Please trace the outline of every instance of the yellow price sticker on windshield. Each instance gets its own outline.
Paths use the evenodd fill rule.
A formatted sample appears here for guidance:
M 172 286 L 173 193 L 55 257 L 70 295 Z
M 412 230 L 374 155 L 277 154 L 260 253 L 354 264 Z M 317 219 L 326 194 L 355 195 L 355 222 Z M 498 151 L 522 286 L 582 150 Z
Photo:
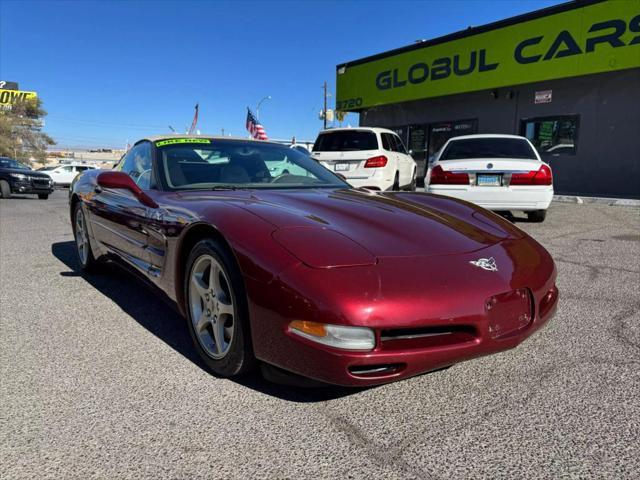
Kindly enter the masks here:
M 187 138 L 178 138 L 176 139 L 169 139 L 161 141 L 156 142 L 156 146 L 158 147 L 175 144 L 195 143 L 200 144 L 211 144 L 211 139 Z

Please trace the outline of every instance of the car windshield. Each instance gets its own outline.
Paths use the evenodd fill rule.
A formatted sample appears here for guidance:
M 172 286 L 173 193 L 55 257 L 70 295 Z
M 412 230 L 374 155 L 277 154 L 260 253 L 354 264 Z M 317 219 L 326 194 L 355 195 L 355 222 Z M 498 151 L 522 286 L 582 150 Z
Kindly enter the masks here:
M 234 188 L 277 189 L 286 188 L 349 188 L 348 184 L 305 154 L 283 145 L 251 141 L 204 139 L 192 140 L 188 142 L 174 142 L 170 140 L 155 142 L 159 150 L 160 169 L 167 185 L 171 189 L 201 189 Z
M 314 152 L 354 151 L 370 150 L 374 150 L 378 149 L 376 134 L 370 131 L 354 130 L 341 130 L 339 131 L 321 133 L 318 137 L 313 147 Z
M 27 170 L 31 170 L 31 168 L 30 167 L 15 160 L 7 158 L 0 158 L 0 167 L 3 168 L 22 169 Z
M 480 158 L 498 158 L 537 159 L 535 152 L 526 140 L 515 138 L 470 138 L 466 139 L 452 140 L 445 149 L 439 159 L 440 161 L 447 160 L 469 159 Z

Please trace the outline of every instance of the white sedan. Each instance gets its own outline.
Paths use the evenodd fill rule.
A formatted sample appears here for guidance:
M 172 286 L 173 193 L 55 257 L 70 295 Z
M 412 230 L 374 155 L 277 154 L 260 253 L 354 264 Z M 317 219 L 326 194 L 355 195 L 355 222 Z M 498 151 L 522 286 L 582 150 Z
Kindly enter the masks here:
M 49 170 L 43 171 L 51 177 L 55 185 L 60 186 L 69 186 L 77 175 L 87 170 L 96 168 L 95 166 L 89 165 L 79 165 L 74 164 L 70 165 L 61 165 Z
M 530 221 L 543 222 L 554 194 L 552 172 L 548 164 L 544 163 L 531 143 L 526 138 L 512 135 L 483 134 L 455 137 L 450 139 L 435 156 L 434 161 L 430 164 L 425 177 L 425 188 L 427 192 L 451 196 L 471 202 L 491 210 L 502 211 L 525 211 Z

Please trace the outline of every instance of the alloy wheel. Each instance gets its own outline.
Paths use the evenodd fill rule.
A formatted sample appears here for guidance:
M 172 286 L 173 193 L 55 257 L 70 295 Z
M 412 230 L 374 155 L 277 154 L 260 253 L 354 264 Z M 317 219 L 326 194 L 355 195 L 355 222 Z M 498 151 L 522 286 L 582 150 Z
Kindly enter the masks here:
M 191 319 L 196 336 L 201 346 L 208 355 L 215 359 L 221 359 L 228 353 L 232 345 L 235 322 L 234 296 L 230 286 L 230 282 L 220 262 L 210 255 L 202 255 L 195 261 L 191 270 L 189 284 L 189 305 Z
M 75 235 L 77 247 L 78 255 L 81 263 L 84 267 L 87 263 L 89 251 L 89 244 L 85 220 L 82 208 L 78 208 L 76 212 L 75 225 Z

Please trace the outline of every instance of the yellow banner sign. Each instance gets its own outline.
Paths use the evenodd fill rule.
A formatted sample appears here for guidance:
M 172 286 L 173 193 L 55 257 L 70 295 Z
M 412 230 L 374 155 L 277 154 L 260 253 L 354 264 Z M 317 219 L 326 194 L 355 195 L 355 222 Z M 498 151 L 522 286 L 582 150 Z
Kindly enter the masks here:
M 467 35 L 463 32 L 454 40 L 436 40 L 410 46 L 397 53 L 391 52 L 337 66 L 337 89 L 336 110 L 356 111 L 377 106 L 474 91 L 640 67 L 640 0 L 626 1 L 572 2 L 561 12 Z
M 8 90 L 0 90 L 0 106 L 4 108 L 9 107 L 18 101 L 37 98 L 37 93 L 32 91 Z

